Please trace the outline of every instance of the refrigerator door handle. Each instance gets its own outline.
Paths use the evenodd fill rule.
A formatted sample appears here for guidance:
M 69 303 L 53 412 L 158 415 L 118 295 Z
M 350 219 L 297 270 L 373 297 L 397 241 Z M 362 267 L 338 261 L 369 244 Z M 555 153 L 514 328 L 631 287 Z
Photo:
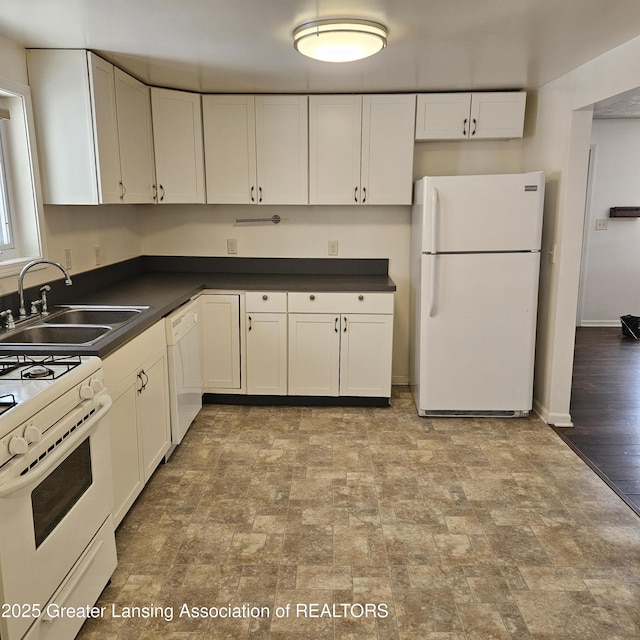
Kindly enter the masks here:
M 437 243 L 438 221 L 440 211 L 440 202 L 438 189 L 434 187 L 432 188 L 431 201 L 431 209 L 432 213 L 431 220 L 431 253 L 433 254 L 437 253 Z
M 428 317 L 432 318 L 435 317 L 437 309 L 438 293 L 437 288 L 438 284 L 437 273 L 437 263 L 438 257 L 436 253 L 435 255 L 432 255 L 430 281 L 430 289 L 428 311 Z

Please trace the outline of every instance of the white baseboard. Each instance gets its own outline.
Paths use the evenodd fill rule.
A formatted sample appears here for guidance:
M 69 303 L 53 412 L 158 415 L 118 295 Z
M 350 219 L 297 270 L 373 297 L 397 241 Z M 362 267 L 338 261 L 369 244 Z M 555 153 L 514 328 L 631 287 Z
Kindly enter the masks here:
M 579 326 L 582 327 L 620 327 L 620 320 L 619 319 L 615 320 L 582 320 Z
M 537 401 L 534 398 L 533 407 L 534 411 L 543 421 L 552 426 L 559 427 L 573 427 L 570 414 L 566 413 L 555 413 L 549 412 L 547 408 L 543 406 Z

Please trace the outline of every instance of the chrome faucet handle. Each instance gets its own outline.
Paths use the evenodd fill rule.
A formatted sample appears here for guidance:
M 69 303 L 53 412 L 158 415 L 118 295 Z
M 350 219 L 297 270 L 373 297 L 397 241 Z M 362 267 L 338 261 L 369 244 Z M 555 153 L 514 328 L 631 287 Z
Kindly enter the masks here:
M 15 329 L 15 321 L 13 317 L 11 308 L 0 312 L 0 318 L 5 318 L 5 328 L 9 330 Z
M 37 307 L 41 305 L 42 305 L 42 301 L 43 300 L 40 299 L 33 301 L 32 300 L 31 305 L 30 313 L 32 316 L 38 314 L 38 310 Z

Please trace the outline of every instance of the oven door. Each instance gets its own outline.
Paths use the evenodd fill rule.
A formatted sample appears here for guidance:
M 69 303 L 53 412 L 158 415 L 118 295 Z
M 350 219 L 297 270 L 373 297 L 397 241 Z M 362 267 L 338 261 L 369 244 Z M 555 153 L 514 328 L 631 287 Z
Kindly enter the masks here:
M 112 495 L 111 464 L 107 414 L 112 400 L 105 392 L 80 405 L 47 431 L 41 441 L 24 455 L 13 459 L 0 472 L 0 601 L 9 605 L 23 605 L 25 610 L 11 609 L 8 617 L 0 617 L 0 636 L 5 640 L 22 638 L 107 519 L 111 517 Z

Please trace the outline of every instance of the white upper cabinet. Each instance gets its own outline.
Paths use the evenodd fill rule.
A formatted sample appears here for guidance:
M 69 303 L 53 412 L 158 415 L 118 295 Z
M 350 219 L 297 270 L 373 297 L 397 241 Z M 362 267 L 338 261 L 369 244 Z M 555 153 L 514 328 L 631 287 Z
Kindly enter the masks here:
M 90 95 L 94 97 L 90 102 L 92 110 L 95 153 L 95 164 L 90 160 L 91 171 L 97 173 L 98 201 L 104 203 L 119 203 L 122 194 L 121 181 L 121 171 L 118 136 L 115 93 L 114 66 L 89 52 L 87 61 L 89 73 Z M 81 103 L 75 106 L 80 109 L 84 106 Z
M 255 96 L 255 116 L 258 202 L 264 204 L 308 204 L 308 111 L 307 96 Z
M 149 88 L 91 53 L 81 50 L 27 50 L 27 59 L 42 176 L 44 202 L 48 204 L 89 204 L 143 202 L 153 202 L 154 169 Z
M 152 87 L 151 92 L 152 116 L 158 203 L 205 203 L 205 192 L 204 155 L 203 149 L 201 99 L 200 94 Z
M 398 95 L 368 95 L 363 97 L 362 126 L 362 151 L 361 184 L 363 190 L 362 203 L 375 205 L 412 204 L 414 143 L 413 136 L 416 98 L 414 94 L 400 94 Z
M 122 191 L 119 184 L 121 179 L 115 97 L 114 72 L 113 65 L 83 50 L 27 50 L 27 60 L 37 137 L 44 203 L 49 204 L 82 204 L 119 203 Z
M 202 99 L 207 203 L 244 204 L 251 202 L 251 188 L 255 193 L 255 105 L 253 96 L 232 96 L 204 95 Z
M 418 94 L 415 136 L 416 140 L 506 139 L 522 137 L 523 133 L 526 92 L 512 92 L 463 93 L 441 94 Z
M 361 124 L 362 96 L 333 95 L 331 96 L 310 96 L 309 101 L 309 183 L 311 204 L 355 204 L 360 186 L 361 148 Z
M 306 96 L 234 96 L 204 95 L 203 100 L 203 115 L 207 202 L 226 204 L 308 204 L 308 121 Z
M 118 134 L 123 192 L 122 203 L 153 203 L 155 194 L 155 176 L 150 94 L 149 87 L 115 67 L 116 110 L 118 123 Z
M 412 192 L 413 138 L 415 114 L 415 95 L 389 95 L 348 96 L 344 95 L 309 96 L 309 166 L 310 204 L 410 204 Z

